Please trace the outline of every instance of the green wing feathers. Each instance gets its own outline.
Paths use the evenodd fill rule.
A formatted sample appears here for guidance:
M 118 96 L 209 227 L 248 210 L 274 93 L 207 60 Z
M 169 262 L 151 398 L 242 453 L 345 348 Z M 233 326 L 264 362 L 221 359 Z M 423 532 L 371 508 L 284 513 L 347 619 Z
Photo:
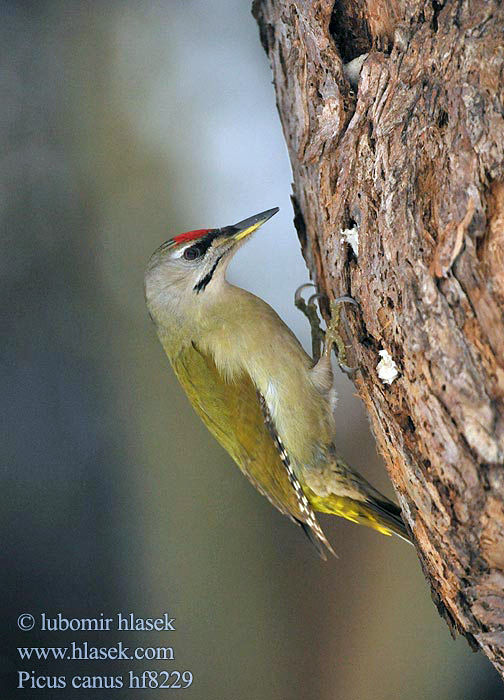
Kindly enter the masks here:
M 306 517 L 301 510 L 296 494 L 291 485 L 277 449 L 266 427 L 255 387 L 249 377 L 244 374 L 228 382 L 221 375 L 211 357 L 193 344 L 187 347 L 172 360 L 174 370 L 196 411 L 212 434 L 228 452 L 243 472 L 262 494 L 266 496 L 277 509 L 300 522 L 304 522 Z

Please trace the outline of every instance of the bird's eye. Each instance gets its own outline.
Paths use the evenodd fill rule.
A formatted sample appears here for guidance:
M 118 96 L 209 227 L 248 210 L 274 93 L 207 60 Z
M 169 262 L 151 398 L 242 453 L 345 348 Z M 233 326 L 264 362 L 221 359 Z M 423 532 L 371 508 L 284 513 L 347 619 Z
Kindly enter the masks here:
M 196 259 L 201 256 L 201 250 L 197 247 L 199 246 L 191 246 L 184 251 L 183 255 L 184 259 L 189 260 L 191 261 Z

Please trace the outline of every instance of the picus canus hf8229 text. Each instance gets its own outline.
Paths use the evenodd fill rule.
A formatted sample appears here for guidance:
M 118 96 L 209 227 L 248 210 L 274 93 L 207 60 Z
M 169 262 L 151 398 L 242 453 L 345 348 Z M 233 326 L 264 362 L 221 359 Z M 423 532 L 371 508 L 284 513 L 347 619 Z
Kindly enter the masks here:
M 145 290 L 147 305 L 161 342 L 177 376 L 195 409 L 209 430 L 229 453 L 245 475 L 280 511 L 302 526 L 322 553 L 322 544 L 332 551 L 316 518 L 315 511 L 334 514 L 371 527 L 380 532 L 408 538 L 398 507 L 382 495 L 338 456 L 334 445 L 335 427 L 333 415 L 333 379 L 330 357 L 332 343 L 326 342 L 323 354 L 315 364 L 293 334 L 270 306 L 254 295 L 227 282 L 225 275 L 229 261 L 247 238 L 277 212 L 276 207 L 225 228 L 196 230 L 176 236 L 159 247 L 150 258 L 145 279 Z

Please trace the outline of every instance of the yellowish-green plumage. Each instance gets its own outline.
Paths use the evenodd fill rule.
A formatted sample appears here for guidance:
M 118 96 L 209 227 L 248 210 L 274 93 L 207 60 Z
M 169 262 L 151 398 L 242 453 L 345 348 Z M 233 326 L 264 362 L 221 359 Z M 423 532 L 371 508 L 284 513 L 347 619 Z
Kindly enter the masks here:
M 285 470 L 282 465 L 277 449 L 267 430 L 254 386 L 249 378 L 244 374 L 230 381 L 226 381 L 210 355 L 204 353 L 194 344 L 185 348 L 173 361 L 173 368 L 179 380 L 196 411 L 209 430 L 228 452 L 243 472 L 250 480 L 281 512 L 299 517 L 299 507 Z
M 273 214 L 267 212 L 234 226 L 193 237 L 187 234 L 160 248 L 151 259 L 146 277 L 146 299 L 161 341 L 176 374 L 194 408 L 209 430 L 229 453 L 245 475 L 279 510 L 301 524 L 312 538 L 329 546 L 313 511 L 331 513 L 371 527 L 383 533 L 407 536 L 396 506 L 378 492 L 338 457 L 334 445 L 335 428 L 332 409 L 332 374 L 328 350 L 315 366 L 290 330 L 263 300 L 225 281 L 225 267 L 244 236 Z

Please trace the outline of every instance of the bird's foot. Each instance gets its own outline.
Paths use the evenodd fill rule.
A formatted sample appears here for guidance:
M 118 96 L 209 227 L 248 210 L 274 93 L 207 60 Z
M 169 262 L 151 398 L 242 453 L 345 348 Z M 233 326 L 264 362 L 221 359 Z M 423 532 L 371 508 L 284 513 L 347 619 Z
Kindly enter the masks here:
M 341 311 L 343 303 L 351 303 L 357 306 L 359 305 L 351 296 L 340 296 L 330 302 L 331 318 L 328 324 L 325 336 L 324 349 L 323 351 L 325 355 L 330 355 L 333 345 L 336 345 L 338 362 L 342 371 L 351 377 L 359 368 L 347 366 L 347 358 L 346 347 L 340 332 L 341 316 Z
M 296 307 L 306 316 L 310 324 L 312 344 L 312 355 L 315 364 L 320 358 L 322 349 L 324 342 L 325 334 L 320 325 L 320 319 L 315 302 L 320 296 L 318 293 L 311 295 L 306 303 L 301 291 L 309 287 L 315 287 L 314 283 L 307 283 L 302 285 L 296 290 L 294 302 Z

